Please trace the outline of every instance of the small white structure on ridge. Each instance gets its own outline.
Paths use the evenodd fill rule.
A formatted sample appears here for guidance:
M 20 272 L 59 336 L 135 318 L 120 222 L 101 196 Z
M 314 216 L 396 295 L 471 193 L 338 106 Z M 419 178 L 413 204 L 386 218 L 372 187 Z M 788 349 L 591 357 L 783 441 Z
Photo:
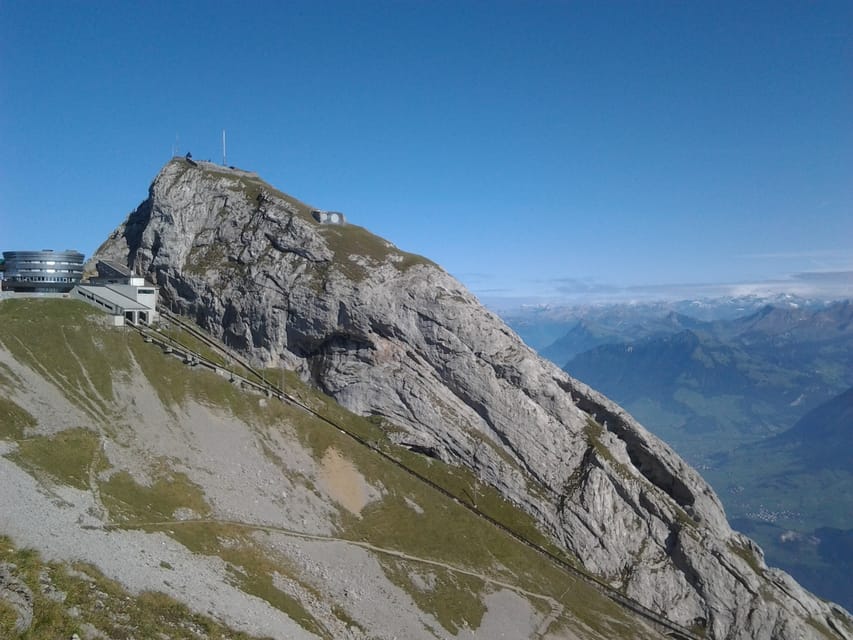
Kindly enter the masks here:
M 324 211 L 314 209 L 311 213 L 315 220 L 321 224 L 342 225 L 346 224 L 346 220 L 343 213 L 334 211 Z

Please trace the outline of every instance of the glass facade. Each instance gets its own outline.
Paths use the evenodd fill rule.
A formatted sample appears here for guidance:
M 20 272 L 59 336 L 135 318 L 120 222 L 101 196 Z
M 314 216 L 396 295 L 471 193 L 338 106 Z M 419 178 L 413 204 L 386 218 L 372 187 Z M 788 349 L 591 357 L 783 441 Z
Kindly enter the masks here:
M 43 250 L 41 251 L 11 251 L 3 252 L 5 267 L 3 287 L 6 290 L 28 292 L 67 292 L 82 280 L 84 255 L 77 251 L 71 250 L 61 251 Z

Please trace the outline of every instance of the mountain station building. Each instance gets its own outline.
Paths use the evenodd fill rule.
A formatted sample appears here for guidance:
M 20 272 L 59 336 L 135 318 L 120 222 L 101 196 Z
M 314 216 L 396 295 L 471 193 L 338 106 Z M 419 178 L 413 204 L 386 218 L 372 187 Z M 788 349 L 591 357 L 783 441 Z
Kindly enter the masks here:
M 158 289 L 120 264 L 105 260 L 98 261 L 96 265 L 97 275 L 84 282 L 84 254 L 74 250 L 59 251 L 43 250 L 39 251 L 5 251 L 0 266 L 3 298 L 24 297 L 48 297 L 80 299 L 110 315 L 113 326 L 122 326 L 127 322 L 135 324 L 150 324 L 157 320 Z
M 78 285 L 73 291 L 77 297 L 101 309 L 112 316 L 114 325 L 121 326 L 127 321 L 136 324 L 152 324 L 157 318 L 158 289 L 145 281 L 143 277 L 134 275 L 126 266 L 111 261 L 101 260 L 96 263 L 97 277 L 90 278 L 87 283 Z

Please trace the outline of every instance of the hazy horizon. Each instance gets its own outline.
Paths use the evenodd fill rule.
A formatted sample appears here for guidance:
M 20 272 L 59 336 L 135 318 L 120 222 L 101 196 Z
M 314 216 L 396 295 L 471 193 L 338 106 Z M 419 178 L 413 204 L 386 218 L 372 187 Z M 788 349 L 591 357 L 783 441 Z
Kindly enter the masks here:
M 531 288 L 540 287 L 539 292 L 526 295 L 518 295 L 507 289 L 471 288 L 473 292 L 488 306 L 505 309 L 524 306 L 574 306 L 587 304 L 672 302 L 694 300 L 712 300 L 724 298 L 772 298 L 782 296 L 823 301 L 853 299 L 853 271 L 835 271 L 831 272 L 809 272 L 793 274 L 785 279 L 750 282 L 716 283 L 672 283 L 624 286 L 598 283 L 594 281 L 574 281 L 565 279 L 559 282 L 547 282 L 531 283 Z

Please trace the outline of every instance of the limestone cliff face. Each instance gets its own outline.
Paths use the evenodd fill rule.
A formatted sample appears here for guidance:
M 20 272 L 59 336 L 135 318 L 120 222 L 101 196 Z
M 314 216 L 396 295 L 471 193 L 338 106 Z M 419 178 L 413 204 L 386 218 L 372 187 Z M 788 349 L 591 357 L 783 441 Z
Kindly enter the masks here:
M 359 227 L 319 225 L 306 206 L 262 182 L 255 174 L 176 159 L 164 167 L 151 186 L 149 196 L 103 244 L 94 257 L 120 261 L 159 284 L 166 302 L 263 366 L 292 368 L 353 411 L 388 418 L 397 441 L 450 462 L 467 466 L 537 518 L 542 527 L 592 571 L 633 598 L 686 626 L 705 627 L 710 638 L 853 638 L 853 622 L 847 613 L 810 595 L 784 573 L 766 567 L 760 550 L 748 539 L 730 529 L 718 498 L 693 469 L 616 405 L 536 355 L 509 328 L 441 268 L 420 257 L 408 254 Z

